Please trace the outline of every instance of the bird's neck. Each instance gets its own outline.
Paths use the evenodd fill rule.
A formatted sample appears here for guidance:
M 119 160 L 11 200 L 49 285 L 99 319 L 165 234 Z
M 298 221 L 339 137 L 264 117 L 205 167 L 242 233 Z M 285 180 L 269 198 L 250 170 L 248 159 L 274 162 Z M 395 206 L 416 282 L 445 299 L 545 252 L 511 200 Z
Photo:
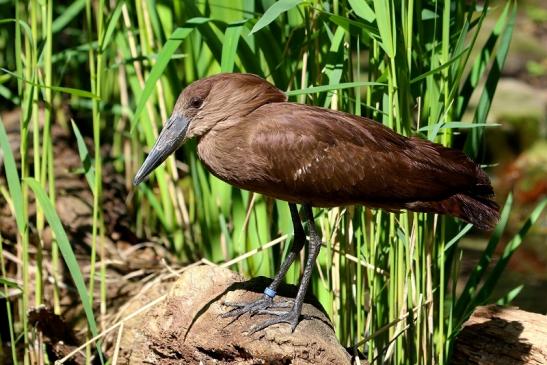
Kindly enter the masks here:
M 261 178 L 260 174 L 256 173 L 255 163 L 259 162 L 249 156 L 250 147 L 245 123 L 237 125 L 226 123 L 218 128 L 216 126 L 204 135 L 199 138 L 197 148 L 198 156 L 210 172 L 220 179 L 234 186 L 250 190 L 249 183 Z
M 227 182 L 231 182 L 238 172 L 238 165 L 235 157 L 238 153 L 238 150 L 243 142 L 231 134 L 228 128 L 217 128 L 215 127 L 199 138 L 197 147 L 198 157 L 214 175 Z M 234 143 L 233 138 L 237 139 Z

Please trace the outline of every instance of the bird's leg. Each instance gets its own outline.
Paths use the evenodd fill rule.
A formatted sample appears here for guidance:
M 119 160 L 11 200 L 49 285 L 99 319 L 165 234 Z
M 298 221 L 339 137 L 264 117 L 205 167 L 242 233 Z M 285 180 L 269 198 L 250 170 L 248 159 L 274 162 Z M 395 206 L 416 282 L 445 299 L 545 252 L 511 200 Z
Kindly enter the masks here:
M 304 210 L 309 228 L 309 234 L 310 238 L 309 245 L 309 251 L 298 292 L 291 309 L 286 312 L 282 312 L 267 310 L 260 310 L 258 314 L 271 314 L 277 316 L 269 320 L 263 322 L 254 326 L 249 330 L 250 334 L 261 330 L 275 324 L 282 323 L 287 323 L 291 325 L 291 331 L 294 331 L 299 321 L 305 296 L 311 277 L 315 262 L 321 247 L 321 237 L 317 232 L 315 227 L 312 210 L 309 205 L 304 205 Z
M 224 317 L 238 317 L 247 312 L 252 315 L 272 307 L 281 308 L 288 308 L 292 304 L 285 301 L 274 304 L 273 299 L 276 295 L 276 290 L 286 274 L 289 268 L 303 248 L 306 241 L 305 233 L 301 222 L 296 204 L 289 203 L 290 211 L 294 229 L 294 238 L 289 252 L 272 282 L 264 291 L 263 297 L 253 302 L 247 303 L 232 303 L 226 302 L 223 304 L 235 308 L 221 316 Z

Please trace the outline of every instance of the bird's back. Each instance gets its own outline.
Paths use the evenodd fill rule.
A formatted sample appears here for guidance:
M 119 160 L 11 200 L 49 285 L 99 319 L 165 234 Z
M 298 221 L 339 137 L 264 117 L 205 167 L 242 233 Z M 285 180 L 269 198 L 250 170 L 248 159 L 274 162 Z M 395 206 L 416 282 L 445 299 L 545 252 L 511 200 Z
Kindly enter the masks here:
M 453 201 L 459 202 L 457 195 L 486 198 L 493 194 L 488 178 L 478 166 L 460 151 L 443 147 L 425 140 L 400 136 L 388 128 L 369 119 L 323 108 L 286 102 L 265 104 L 244 117 L 221 124 L 200 140 L 200 156 L 212 172 L 224 180 L 239 187 L 291 202 L 327 207 L 356 204 L 360 204 L 392 210 L 405 209 L 424 211 L 461 210 Z

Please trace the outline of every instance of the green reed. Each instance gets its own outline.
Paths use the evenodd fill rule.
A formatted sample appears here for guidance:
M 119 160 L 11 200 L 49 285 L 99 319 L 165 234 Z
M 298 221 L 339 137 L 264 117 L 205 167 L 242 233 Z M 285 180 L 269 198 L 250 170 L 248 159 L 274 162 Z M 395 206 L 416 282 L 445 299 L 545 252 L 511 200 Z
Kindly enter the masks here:
M 229 186 L 208 173 L 195 155 L 195 141 L 183 147 L 178 164 L 173 156 L 142 186 L 131 188 L 131 180 L 183 88 L 192 81 L 219 72 L 251 72 L 267 78 L 296 101 L 371 117 L 405 135 L 415 135 L 452 146 L 456 132 L 465 136 L 465 151 L 481 163 L 482 140 L 492 99 L 508 51 L 516 12 L 516 2 L 510 1 L 497 9 L 471 2 L 440 0 L 354 0 L 330 2 L 315 0 L 181 2 L 78 0 L 67 6 L 48 1 L 24 3 L 16 0 L 0 4 L 2 14 L 13 14 L 13 18 L 0 20 L 6 61 L 0 84 L 0 95 L 21 111 L 21 168 L 17 169 L 2 129 L 0 135 L 8 186 L 0 189 L 17 217 L 19 257 L 23 265 L 10 273 L 1 260 L 3 291 L 23 285 L 9 323 L 11 343 L 23 335 L 24 348 L 34 351 L 22 357 L 27 364 L 40 357 L 39 337 L 28 325 L 25 313 L 34 305 L 46 302 L 60 312 L 57 281 L 63 257 L 82 301 L 90 335 L 97 335 L 107 312 L 107 290 L 102 203 L 103 164 L 113 158 L 116 169 L 134 193 L 131 203 L 137 236 L 162 236 L 170 249 L 185 264 L 203 257 L 221 263 L 272 242 L 275 243 L 230 267 L 249 276 L 260 275 L 272 276 L 287 252 L 293 231 L 287 204 Z M 334 323 L 339 341 L 375 364 L 448 364 L 455 335 L 475 307 L 488 301 L 498 275 L 546 204 L 541 202 L 489 273 L 490 260 L 505 228 L 512 201 L 509 196 L 500 224 L 492 235 L 482 259 L 461 293 L 455 290 L 461 254 L 458 243 L 471 227 L 449 218 L 415 213 L 392 214 L 357 206 L 315 210 L 317 224 L 322 228 L 324 244 L 311 287 Z M 84 279 L 54 208 L 56 193 L 51 125 L 57 122 L 55 111 L 67 99 L 73 109 L 91 116 L 72 123 L 84 172 L 93 194 L 92 240 L 89 277 Z M 56 237 L 50 253 L 33 246 L 37 255 L 30 255 L 29 224 L 41 235 L 46 224 L 52 227 Z M 44 298 L 43 260 L 50 260 L 54 271 L 54 298 Z M 472 120 L 463 120 L 472 94 L 479 94 L 479 103 Z M 297 284 L 302 265 L 297 261 L 286 276 L 288 282 Z M 33 195 L 39 203 L 35 221 L 28 221 L 28 207 Z M 94 145 L 86 147 L 80 131 L 88 123 Z M 488 16 L 498 20 L 491 31 L 482 27 Z M 94 286 L 96 259 L 99 263 L 99 291 Z M 476 43 L 480 32 L 490 32 L 484 45 Z M 111 156 L 103 155 L 102 144 L 112 144 Z M 12 346 L 14 364 L 22 358 Z M 41 128 L 39 107 L 44 106 L 44 122 Z M 87 360 L 91 361 L 92 347 L 87 348 Z M 99 312 L 93 313 L 93 303 L 99 303 Z

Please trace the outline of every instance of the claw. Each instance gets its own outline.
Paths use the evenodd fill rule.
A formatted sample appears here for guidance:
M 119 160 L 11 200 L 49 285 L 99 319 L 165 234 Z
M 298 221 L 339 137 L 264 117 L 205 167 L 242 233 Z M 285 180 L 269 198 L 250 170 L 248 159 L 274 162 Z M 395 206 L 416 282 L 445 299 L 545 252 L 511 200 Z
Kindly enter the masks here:
M 221 304 L 234 308 L 220 316 L 223 318 L 233 317 L 238 318 L 247 312 L 252 317 L 255 315 L 270 315 L 275 317 L 255 325 L 248 331 L 249 335 L 276 324 L 286 323 L 291 325 L 291 332 L 293 332 L 298 324 L 300 315 L 295 308 L 293 300 L 284 300 L 274 303 L 272 298 L 266 295 L 263 296 L 263 297 L 255 301 L 247 303 L 242 303 L 224 302 Z M 275 309 L 286 309 L 291 308 L 289 311 L 281 311 Z
M 238 303 L 224 302 L 223 304 L 229 307 L 233 307 L 235 308 L 221 315 L 222 318 L 234 317 L 239 318 L 242 314 L 248 313 L 252 316 L 258 313 L 259 311 L 269 309 L 273 304 L 273 299 L 265 294 L 263 297 L 253 302 L 247 303 Z
M 291 332 L 295 332 L 294 331 L 299 322 L 299 314 L 294 308 L 287 312 L 281 312 L 283 313 L 277 312 L 275 313 L 276 317 L 263 322 L 253 326 L 249 331 L 249 336 L 255 333 L 273 325 L 282 323 L 286 323 L 291 325 Z M 266 313 L 269 314 L 275 314 L 273 313 Z M 268 312 L 273 312 L 272 310 Z

